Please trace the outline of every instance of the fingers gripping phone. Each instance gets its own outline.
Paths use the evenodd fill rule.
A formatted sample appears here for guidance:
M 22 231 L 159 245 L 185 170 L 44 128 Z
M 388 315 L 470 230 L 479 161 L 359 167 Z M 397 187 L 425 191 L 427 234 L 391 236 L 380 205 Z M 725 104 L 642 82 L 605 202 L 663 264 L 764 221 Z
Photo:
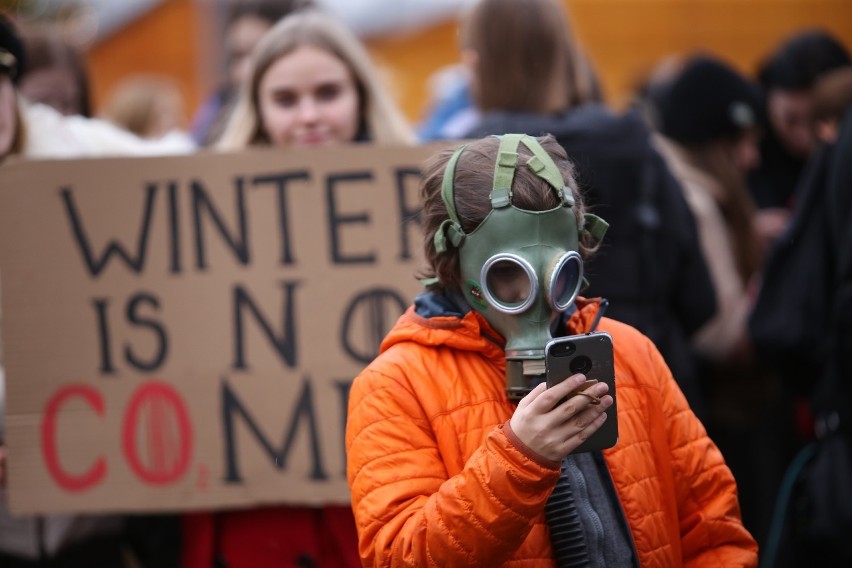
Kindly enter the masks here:
M 578 373 L 585 374 L 588 383 L 579 387 L 570 397 L 598 382 L 605 382 L 609 387 L 608 393 L 613 399 L 613 404 L 605 411 L 608 416 L 602 426 L 576 449 L 571 453 L 603 450 L 614 446 L 618 439 L 618 431 L 612 336 L 605 332 L 593 332 L 586 334 L 556 338 L 548 342 L 545 348 L 545 363 L 546 383 L 549 388 Z

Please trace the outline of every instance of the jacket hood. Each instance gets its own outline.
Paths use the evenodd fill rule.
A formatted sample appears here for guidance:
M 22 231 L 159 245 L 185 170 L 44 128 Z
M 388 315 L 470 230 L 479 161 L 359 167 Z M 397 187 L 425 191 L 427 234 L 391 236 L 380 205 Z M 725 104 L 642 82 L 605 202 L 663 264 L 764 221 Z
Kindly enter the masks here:
M 380 351 L 384 352 L 396 344 L 411 341 L 428 347 L 446 347 L 457 350 L 478 351 L 488 358 L 505 359 L 504 346 L 506 341 L 479 313 L 471 309 L 461 310 L 439 293 L 430 292 L 419 296 L 400 318 L 382 342 Z M 580 297 L 575 302 L 576 309 L 566 320 L 564 329 L 566 335 L 580 334 L 592 331 L 601 312 L 602 298 L 587 299 Z

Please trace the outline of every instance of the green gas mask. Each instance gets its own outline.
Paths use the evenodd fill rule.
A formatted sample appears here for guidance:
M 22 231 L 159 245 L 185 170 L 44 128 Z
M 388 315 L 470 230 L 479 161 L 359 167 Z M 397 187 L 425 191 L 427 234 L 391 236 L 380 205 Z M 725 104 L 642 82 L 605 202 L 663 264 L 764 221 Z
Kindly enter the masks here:
M 534 137 L 511 134 L 501 137 L 491 196 L 492 210 L 475 230 L 468 234 L 463 231 L 454 206 L 453 186 L 456 164 L 465 147 L 459 148 L 449 161 L 443 177 L 442 196 L 449 215 L 435 236 L 436 252 L 444 252 L 449 243 L 458 248 L 462 281 L 462 292 L 471 307 L 478 312 L 506 339 L 507 393 L 511 400 L 519 400 L 544 378 L 544 347 L 553 336 L 561 315 L 572 306 L 583 284 L 583 261 L 578 251 L 580 229 L 590 230 L 595 237 L 602 237 L 607 227 L 605 221 L 587 214 L 585 226 L 578 229 L 572 193 L 554 162 Z M 555 192 L 560 204 L 552 209 L 541 211 L 522 210 L 512 205 L 512 184 L 517 167 L 528 167 Z M 523 144 L 533 156 L 519 165 L 518 144 Z

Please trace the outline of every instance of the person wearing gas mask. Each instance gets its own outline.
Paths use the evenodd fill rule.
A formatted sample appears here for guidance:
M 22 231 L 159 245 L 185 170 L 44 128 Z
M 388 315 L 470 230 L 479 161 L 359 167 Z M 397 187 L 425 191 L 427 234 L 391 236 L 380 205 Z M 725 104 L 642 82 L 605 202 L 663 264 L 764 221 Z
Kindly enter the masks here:
M 364 566 L 756 566 L 758 546 L 741 522 L 735 482 L 720 453 L 692 412 L 653 342 L 631 327 L 601 316 L 601 299 L 582 299 L 583 263 L 605 232 L 606 223 L 586 212 L 566 153 L 551 136 L 536 138 L 519 134 L 484 138 L 437 154 L 424 168 L 422 184 L 426 287 L 383 341 L 380 355 L 355 379 L 350 392 L 346 439 L 348 478 Z M 619 440 L 604 452 L 573 452 L 603 424 L 613 400 L 603 382 L 589 387 L 583 396 L 568 397 L 586 381 L 579 373 L 547 389 L 540 372 L 545 343 L 555 336 L 583 334 L 597 329 L 613 338 Z

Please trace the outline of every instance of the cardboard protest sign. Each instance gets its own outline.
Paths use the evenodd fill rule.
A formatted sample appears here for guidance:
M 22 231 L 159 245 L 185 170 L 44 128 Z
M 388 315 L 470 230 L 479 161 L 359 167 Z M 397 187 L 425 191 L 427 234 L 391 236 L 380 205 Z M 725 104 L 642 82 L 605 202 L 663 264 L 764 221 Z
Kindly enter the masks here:
M 422 259 L 418 191 L 420 165 L 435 148 L 395 148 L 361 145 L 331 150 L 291 151 L 261 150 L 237 154 L 200 154 L 196 156 L 17 163 L 0 167 L 0 272 L 7 395 L 6 424 L 9 505 L 17 513 L 166 510 L 247 506 L 262 503 L 326 504 L 348 502 L 344 447 L 347 395 L 352 379 L 376 354 L 380 340 L 421 288 L 414 276 Z

